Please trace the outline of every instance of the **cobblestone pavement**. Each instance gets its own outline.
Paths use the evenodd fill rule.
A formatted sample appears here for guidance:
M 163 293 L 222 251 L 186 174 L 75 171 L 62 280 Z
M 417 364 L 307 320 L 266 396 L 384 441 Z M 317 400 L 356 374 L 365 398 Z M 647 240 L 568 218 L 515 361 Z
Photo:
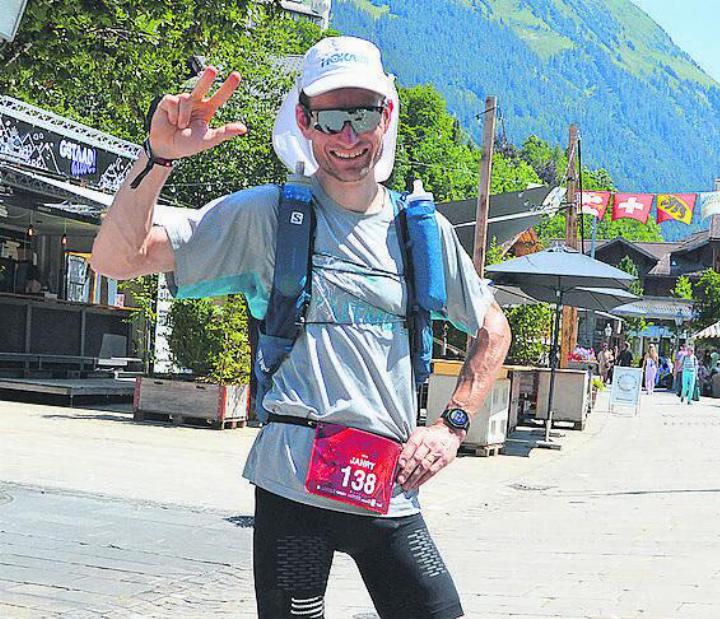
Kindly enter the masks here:
M 660 393 L 644 401 L 639 417 L 595 411 L 585 432 L 566 431 L 559 453 L 532 449 L 527 457 L 461 458 L 428 485 L 424 493 L 425 516 L 461 592 L 468 618 L 571 617 L 720 618 L 720 401 L 705 399 L 698 405 L 681 405 L 673 395 Z M 250 489 L 237 478 L 254 431 L 217 432 L 124 423 L 127 415 L 0 402 L 0 617 L 125 618 L 255 617 L 250 556 L 252 499 Z M 371 619 L 376 616 L 353 563 L 340 555 L 334 564 L 327 599 L 328 619 Z

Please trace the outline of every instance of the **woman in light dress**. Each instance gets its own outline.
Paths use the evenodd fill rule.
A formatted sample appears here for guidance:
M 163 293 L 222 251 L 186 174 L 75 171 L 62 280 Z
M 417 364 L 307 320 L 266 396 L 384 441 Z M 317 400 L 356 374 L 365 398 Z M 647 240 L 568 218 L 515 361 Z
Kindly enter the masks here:
M 655 344 L 650 344 L 644 358 L 645 385 L 648 395 L 653 395 L 655 383 L 659 365 L 659 359 Z

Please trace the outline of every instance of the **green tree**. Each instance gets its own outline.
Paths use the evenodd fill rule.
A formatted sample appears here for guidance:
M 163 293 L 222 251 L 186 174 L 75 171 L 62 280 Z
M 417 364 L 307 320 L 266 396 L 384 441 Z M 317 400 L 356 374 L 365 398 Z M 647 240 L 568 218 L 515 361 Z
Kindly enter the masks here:
M 697 312 L 697 327 L 701 329 L 711 325 L 720 320 L 720 274 L 708 267 L 702 274 L 699 280 L 695 286 L 694 294 L 695 298 L 695 308 Z
M 653 219 L 649 219 L 645 224 L 633 219 L 621 219 L 613 221 L 611 209 L 608 209 L 601 220 L 597 222 L 596 239 L 601 240 L 610 240 L 621 237 L 631 241 L 646 242 L 657 242 L 663 240 L 660 227 Z M 551 217 L 547 217 L 535 228 L 543 244 L 547 247 L 552 239 L 565 239 L 565 214 L 561 213 Z M 617 191 L 610 174 L 603 168 L 593 170 L 583 166 L 583 191 Z M 590 239 L 594 216 L 589 215 L 582 215 L 586 239 Z M 581 225 L 578 221 L 578 234 L 581 230 Z M 538 152 L 543 152 L 538 146 Z
M 409 88 L 399 87 L 400 107 L 400 117 L 397 152 L 394 171 L 388 183 L 391 188 L 402 191 L 411 189 L 413 180 L 421 178 L 426 189 L 433 192 L 437 201 L 444 201 L 468 199 L 477 196 L 479 168 L 481 153 L 460 127 L 458 121 L 448 112 L 444 98 L 432 85 L 420 85 Z M 515 154 L 509 156 L 501 152 L 496 152 L 493 157 L 493 172 L 491 182 L 491 193 L 522 190 L 532 183 L 541 183 L 540 179 L 530 165 Z
M 523 305 L 505 309 L 505 314 L 510 325 L 512 336 L 512 341 L 507 357 L 509 362 L 522 365 L 536 365 L 549 349 L 547 343 L 549 339 L 553 314 L 552 306 L 546 303 L 538 303 L 534 305 Z
M 679 276 L 675 286 L 671 293 L 675 297 L 682 299 L 693 300 L 693 287 L 691 282 L 688 277 L 682 275 Z
M 16 41 L 0 46 L 0 92 L 137 143 L 145 139 L 144 118 L 151 101 L 158 94 L 179 91 L 189 76 L 187 62 L 191 55 L 203 55 L 208 63 L 220 67 L 222 76 L 236 69 L 244 76 L 240 88 L 217 116 L 218 124 L 240 119 L 249 127 L 249 134 L 193 158 L 179 162 L 163 191 L 163 198 L 177 205 L 199 207 L 214 198 L 251 185 L 282 181 L 286 173 L 271 147 L 271 132 L 277 109 L 294 76 L 280 68 L 280 59 L 290 53 L 302 53 L 322 36 L 318 28 L 306 21 L 294 21 L 274 3 L 258 1 L 181 0 L 92 2 L 84 0 L 35 0 L 28 4 Z M 173 343 L 184 364 L 217 380 L 234 380 L 247 374 L 247 360 L 239 370 L 231 358 L 247 343 L 246 316 L 230 298 L 213 320 L 196 322 L 196 330 L 178 329 Z M 132 296 L 140 309 L 134 316 L 142 336 L 136 344 L 148 363 L 158 278 L 149 277 L 123 283 L 122 288 Z M 192 315 L 209 317 L 214 310 L 203 301 L 187 301 L 178 306 L 176 318 L 181 321 Z M 226 348 L 218 348 L 220 333 L 212 329 L 219 324 L 236 330 L 224 334 Z M 208 349 L 209 341 L 215 346 L 202 363 L 191 351 Z

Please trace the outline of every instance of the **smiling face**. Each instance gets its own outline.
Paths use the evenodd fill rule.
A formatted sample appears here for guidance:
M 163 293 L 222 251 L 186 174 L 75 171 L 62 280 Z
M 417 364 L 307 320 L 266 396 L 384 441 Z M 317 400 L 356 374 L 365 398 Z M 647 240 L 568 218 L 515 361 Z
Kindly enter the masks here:
M 375 182 L 372 172 L 382 153 L 383 137 L 388 128 L 391 109 L 386 109 L 379 125 L 372 131 L 356 134 L 348 122 L 338 134 L 326 134 L 310 126 L 303 107 L 298 105 L 296 109 L 296 119 L 304 137 L 310 141 L 314 157 L 319 167 L 317 174 L 321 181 L 346 183 Z M 381 95 L 363 89 L 347 88 L 328 92 L 309 99 L 309 108 L 313 110 L 350 108 L 381 105 L 383 99 Z

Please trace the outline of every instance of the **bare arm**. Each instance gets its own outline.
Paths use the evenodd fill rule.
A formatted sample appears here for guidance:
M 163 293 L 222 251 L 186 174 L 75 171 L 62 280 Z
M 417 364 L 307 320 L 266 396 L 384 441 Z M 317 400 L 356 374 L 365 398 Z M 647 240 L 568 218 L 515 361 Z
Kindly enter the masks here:
M 148 162 L 144 152 L 134 165 L 111 205 L 93 245 L 91 264 L 95 271 L 116 279 L 126 279 L 157 272 L 175 270 L 175 256 L 169 239 L 164 229 L 152 226 L 154 207 L 171 170 L 156 165 L 134 190 L 130 186 Z M 191 93 L 176 96 L 167 94 L 159 104 L 151 120 L 149 138 L 155 156 L 167 159 L 178 159 L 194 155 L 247 132 L 243 123 L 231 123 L 219 128 L 211 128 L 210 123 L 218 109 L 230 98 L 240 82 L 240 75 L 233 72 L 210 98 L 205 97 L 211 88 L 217 75 L 217 69 L 208 66 Z
M 477 333 L 473 341 L 448 407 L 463 408 L 472 418 L 480 408 L 495 382 L 498 370 L 504 362 L 511 340 L 511 335 L 508 323 L 500 307 L 494 301 L 489 308 L 482 327 Z M 439 418 L 433 425 L 416 429 L 407 442 L 400 457 L 400 470 L 398 476 L 398 481 L 406 491 L 419 487 L 455 459 L 457 451 L 465 436 L 465 432 L 450 428 Z
M 472 416 L 481 408 L 496 379 L 497 372 L 503 364 L 511 342 L 511 334 L 507 320 L 497 303 L 493 302 L 488 311 L 482 328 L 476 335 L 460 374 L 456 388 L 447 407 L 460 408 L 466 411 Z
M 154 206 L 162 188 L 170 173 L 168 168 L 155 166 L 136 189 L 130 189 L 130 183 L 144 169 L 148 159 L 143 152 L 133 166 L 126 180 L 117 193 L 113 202 L 104 219 L 93 245 L 91 264 L 94 271 L 115 279 L 129 279 L 142 275 L 164 271 L 173 271 L 175 263 L 174 254 L 166 233 L 162 228 L 152 226 Z

